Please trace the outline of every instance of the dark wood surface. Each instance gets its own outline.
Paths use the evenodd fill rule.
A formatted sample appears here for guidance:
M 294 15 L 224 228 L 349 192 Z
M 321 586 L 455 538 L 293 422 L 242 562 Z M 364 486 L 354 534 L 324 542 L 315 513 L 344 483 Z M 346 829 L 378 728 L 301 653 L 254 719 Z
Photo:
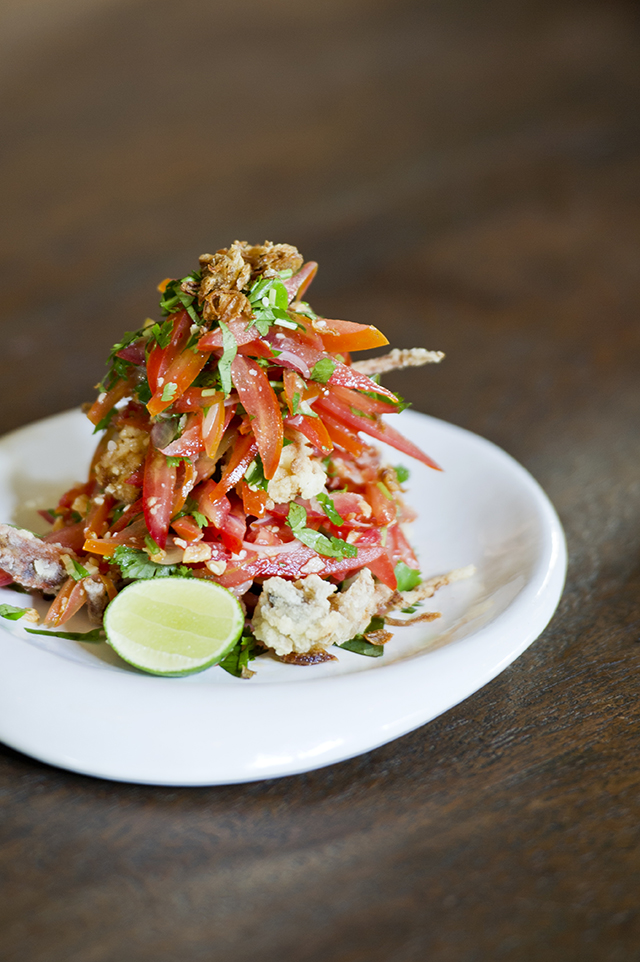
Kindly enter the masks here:
M 90 398 L 111 342 L 155 309 L 157 280 L 188 270 L 199 253 L 239 238 L 289 240 L 322 264 L 313 301 L 325 314 L 380 324 L 399 347 L 420 344 L 448 352 L 443 366 L 388 380 L 418 408 L 484 434 L 518 458 L 548 490 L 566 527 L 571 559 L 567 589 L 554 621 L 532 648 L 487 687 L 424 728 L 360 758 L 303 776 L 233 787 L 174 790 L 109 783 L 56 770 L 0 746 L 0 956 L 4 962 L 490 962 L 625 962 L 640 959 L 640 778 L 638 684 L 640 661 L 640 395 L 638 117 L 640 78 L 637 7 L 621 2 L 326 0 L 316 3 L 281 0 L 127 0 L 11 0 L 3 5 L 0 46 L 2 312 L 0 429 L 8 430 Z

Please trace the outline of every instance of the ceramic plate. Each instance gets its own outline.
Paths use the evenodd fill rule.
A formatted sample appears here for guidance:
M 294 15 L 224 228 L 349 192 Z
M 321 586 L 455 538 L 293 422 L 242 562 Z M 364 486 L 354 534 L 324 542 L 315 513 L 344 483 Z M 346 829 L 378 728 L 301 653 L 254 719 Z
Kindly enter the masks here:
M 124 664 L 106 644 L 92 645 L 26 634 L 19 622 L 1 622 L 0 737 L 7 745 L 54 765 L 109 779 L 167 785 L 206 785 L 242 782 L 303 772 L 355 756 L 416 729 L 469 696 L 510 664 L 544 630 L 560 599 L 567 565 L 563 532 L 552 505 L 536 482 L 516 461 L 488 441 L 447 423 L 408 410 L 392 421 L 446 469 L 440 474 L 412 461 L 408 500 L 420 513 L 411 533 L 425 577 L 475 564 L 475 576 L 442 589 L 424 607 L 442 612 L 439 620 L 397 630 L 381 658 L 372 659 L 334 648 L 339 660 L 308 668 L 281 664 L 268 654 L 251 663 L 258 673 L 249 681 L 236 679 L 217 667 L 187 678 L 165 679 L 142 674 Z M 42 532 L 46 528 L 36 509 L 51 506 L 72 483 L 84 479 L 95 443 L 89 423 L 79 411 L 71 411 L 33 424 L 0 439 L 0 518 Z M 0 602 L 31 604 L 29 597 L 0 588 Z M 387 449 L 391 464 L 404 459 Z

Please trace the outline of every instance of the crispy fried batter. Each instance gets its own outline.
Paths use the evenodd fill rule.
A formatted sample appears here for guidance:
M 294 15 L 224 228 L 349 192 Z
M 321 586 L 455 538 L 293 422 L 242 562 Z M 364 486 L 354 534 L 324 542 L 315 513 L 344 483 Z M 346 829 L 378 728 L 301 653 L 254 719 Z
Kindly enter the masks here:
M 281 656 L 279 660 L 285 663 L 303 666 L 313 665 L 332 660 L 337 660 L 336 656 L 331 654 L 321 647 L 317 647 L 303 653 L 294 652 Z
M 68 576 L 61 556 L 68 555 L 69 549 L 54 543 L 44 542 L 30 531 L 2 523 L 0 527 L 0 568 L 12 576 L 15 582 L 21 586 L 49 592 L 59 588 Z
M 397 619 L 389 616 L 389 612 L 402 608 L 411 607 L 424 600 L 432 597 L 438 589 L 460 580 L 465 580 L 473 576 L 476 570 L 474 565 L 469 565 L 463 568 L 455 569 L 444 575 L 440 575 L 424 581 L 415 589 L 403 592 L 395 591 L 384 601 L 378 606 L 377 614 L 385 619 L 385 624 L 393 626 L 403 626 L 436 619 L 441 616 L 439 612 L 425 612 L 406 619 Z
M 150 437 L 147 432 L 130 425 L 125 425 L 117 437 L 109 441 L 107 449 L 95 465 L 96 478 L 107 493 L 128 504 L 132 503 L 139 497 L 140 489 L 125 481 L 140 468 L 144 460 Z
M 394 349 L 387 354 L 378 357 L 357 361 L 352 364 L 353 369 L 368 376 L 384 373 L 392 370 L 422 366 L 428 363 L 439 363 L 445 356 L 443 352 L 437 351 L 430 351 L 423 348 L 414 348 L 410 349 Z
M 86 579 L 83 584 L 87 603 L 87 612 L 90 623 L 98 625 L 102 625 L 104 611 L 109 601 L 109 598 L 105 587 L 101 580 L 97 579 Z

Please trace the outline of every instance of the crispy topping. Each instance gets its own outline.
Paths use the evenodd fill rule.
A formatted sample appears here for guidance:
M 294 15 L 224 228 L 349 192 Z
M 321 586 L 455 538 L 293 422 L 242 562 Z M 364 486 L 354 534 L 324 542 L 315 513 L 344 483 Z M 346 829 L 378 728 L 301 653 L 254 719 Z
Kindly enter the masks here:
M 437 351 L 430 351 L 423 348 L 413 348 L 411 349 L 394 349 L 387 354 L 378 357 L 357 361 L 352 364 L 353 369 L 369 376 L 407 367 L 418 367 L 430 363 L 439 363 L 445 356 L 443 352 Z

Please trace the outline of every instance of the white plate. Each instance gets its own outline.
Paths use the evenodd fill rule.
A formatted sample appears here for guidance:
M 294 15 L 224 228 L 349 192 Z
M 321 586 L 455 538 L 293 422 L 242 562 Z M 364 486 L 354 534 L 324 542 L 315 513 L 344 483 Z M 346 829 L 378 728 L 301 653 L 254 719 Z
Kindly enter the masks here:
M 412 534 L 424 575 L 431 576 L 473 563 L 478 568 L 475 578 L 444 588 L 425 606 L 443 612 L 439 620 L 399 630 L 376 660 L 333 648 L 340 661 L 305 668 L 281 664 L 266 654 L 251 664 L 258 672 L 251 681 L 236 679 L 217 667 L 187 678 L 163 679 L 139 673 L 122 663 L 106 644 L 89 645 L 24 633 L 19 621 L 1 623 L 0 738 L 15 749 L 64 768 L 109 779 L 167 785 L 204 785 L 242 782 L 303 772 L 354 756 L 408 733 L 468 697 L 511 663 L 544 630 L 560 599 L 566 570 L 566 549 L 561 525 L 545 493 L 519 464 L 490 442 L 447 423 L 408 410 L 400 416 L 400 428 L 446 469 L 440 474 L 411 461 L 410 501 L 420 512 Z M 94 441 L 89 423 L 77 410 L 35 423 L 0 439 L 0 517 L 41 532 L 46 528 L 35 509 L 56 504 L 60 493 L 85 476 Z M 29 597 L 1 588 L 0 602 L 30 604 Z M 407 459 L 387 449 L 392 463 Z

